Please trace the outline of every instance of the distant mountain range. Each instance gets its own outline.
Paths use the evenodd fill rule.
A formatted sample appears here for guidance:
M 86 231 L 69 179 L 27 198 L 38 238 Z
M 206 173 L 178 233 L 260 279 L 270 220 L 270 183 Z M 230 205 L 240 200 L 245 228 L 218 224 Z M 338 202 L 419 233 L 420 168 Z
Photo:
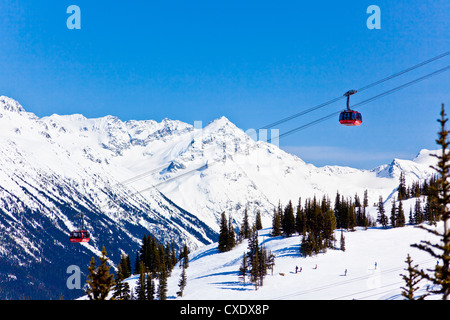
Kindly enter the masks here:
M 112 261 L 118 263 L 122 251 L 130 255 L 133 260 L 144 234 L 151 233 L 161 240 L 173 240 L 178 246 L 186 243 L 193 249 L 217 241 L 221 213 L 225 211 L 239 227 L 246 207 L 252 220 L 260 209 L 265 227 L 270 226 L 273 209 L 280 202 L 285 205 L 290 199 L 296 204 L 299 198 L 328 195 L 333 199 L 337 191 L 344 196 L 362 195 L 367 188 L 370 203 L 376 202 L 381 194 L 386 200 L 395 192 L 400 172 L 404 172 L 407 184 L 419 180 L 428 179 L 435 171 L 429 167 L 436 161 L 431 155 L 437 151 L 422 150 L 414 160 L 396 160 L 369 171 L 337 166 L 315 167 L 269 143 L 254 140 L 223 116 L 200 129 L 179 121 L 166 119 L 158 123 L 152 120 L 140 121 L 124 121 L 112 116 L 88 119 L 81 115 L 56 115 L 40 118 L 26 111 L 16 100 L 0 95 L 0 298 L 57 298 L 60 293 L 66 298 L 79 297 L 80 293 L 66 289 L 67 267 L 76 264 L 86 273 L 89 260 L 105 246 Z M 88 244 L 70 244 L 68 237 L 69 232 L 79 227 L 79 213 L 85 213 L 85 222 L 93 237 Z

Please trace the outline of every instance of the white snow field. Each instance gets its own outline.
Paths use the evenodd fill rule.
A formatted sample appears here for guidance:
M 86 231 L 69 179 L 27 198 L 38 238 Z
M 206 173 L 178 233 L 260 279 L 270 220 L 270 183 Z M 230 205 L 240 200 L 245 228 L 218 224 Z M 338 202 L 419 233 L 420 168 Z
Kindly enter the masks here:
M 276 255 L 273 276 L 270 271 L 264 280 L 264 285 L 256 290 L 253 284 L 246 279 L 246 284 L 238 276 L 243 253 L 247 251 L 247 239 L 229 252 L 219 253 L 216 243 L 200 248 L 189 255 L 189 266 L 186 270 L 187 284 L 182 298 L 176 296 L 181 272 L 181 268 L 176 265 L 168 281 L 168 299 L 206 300 L 342 300 L 364 299 L 369 300 L 385 300 L 404 299 L 401 295 L 401 287 L 406 285 L 400 274 L 407 274 L 405 262 L 408 252 L 413 260 L 413 264 L 424 270 L 434 267 L 437 261 L 427 253 L 410 246 L 423 240 L 429 240 L 433 243 L 437 242 L 435 236 L 424 230 L 412 225 L 399 228 L 384 229 L 380 228 L 358 228 L 354 231 L 344 231 L 346 251 L 330 249 L 323 253 L 310 257 L 302 257 L 299 252 L 301 237 L 297 235 L 289 238 L 277 237 L 270 237 L 271 228 L 267 228 L 259 231 L 259 243 Z M 422 280 L 417 296 L 424 294 L 429 283 Z M 135 287 L 137 276 L 133 276 L 128 279 L 131 288 Z M 339 248 L 340 230 L 335 230 L 336 246 Z M 442 232 L 444 222 L 439 222 L 436 227 L 425 225 L 430 228 L 437 228 Z M 413 203 L 413 198 L 404 202 L 405 207 Z M 436 295 L 430 295 L 425 299 L 441 299 Z M 296 265 L 300 270 L 295 273 Z M 373 215 L 376 210 L 371 208 Z

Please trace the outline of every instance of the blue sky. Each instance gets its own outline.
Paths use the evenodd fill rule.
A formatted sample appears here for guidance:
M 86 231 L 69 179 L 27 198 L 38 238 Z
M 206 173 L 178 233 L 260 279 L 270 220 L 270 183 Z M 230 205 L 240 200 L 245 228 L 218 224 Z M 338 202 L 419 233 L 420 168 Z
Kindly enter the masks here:
M 205 124 L 224 115 L 243 130 L 257 128 L 339 96 L 350 89 L 356 89 L 442 53 L 450 50 L 450 1 L 260 1 L 107 1 L 63 0 L 35 1 L 0 0 L 0 93 L 18 100 L 27 110 L 39 116 L 80 113 L 88 117 L 100 117 L 111 114 L 123 120 L 171 118 L 191 123 L 199 119 Z M 435 149 L 440 105 L 444 101 L 450 110 L 450 71 L 363 106 L 359 111 L 363 114 L 363 126 L 356 128 L 341 127 L 336 118 L 280 139 L 281 147 L 316 165 L 336 164 L 369 169 L 397 158 L 413 158 L 422 148 Z M 450 64 L 450 55 L 443 59 L 352 97 L 353 104 Z M 337 103 L 279 126 L 281 133 L 343 108 L 345 101 Z M 374 4 L 381 8 L 381 30 L 370 30 L 366 27 L 367 7 Z M 67 7 L 74 4 L 81 8 L 81 30 L 71 30 L 66 27 Z

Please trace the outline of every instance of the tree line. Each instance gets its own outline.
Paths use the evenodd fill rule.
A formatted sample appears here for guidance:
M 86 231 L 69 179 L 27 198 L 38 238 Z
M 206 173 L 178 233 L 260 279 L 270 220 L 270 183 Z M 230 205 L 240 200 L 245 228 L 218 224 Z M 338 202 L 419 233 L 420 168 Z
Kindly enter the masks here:
M 117 266 L 117 272 L 115 276 L 109 272 L 110 267 L 107 263 L 106 250 L 103 246 L 102 255 L 100 258 L 100 265 L 96 268 L 94 256 L 92 259 L 88 271 L 88 286 L 86 293 L 91 300 L 103 300 L 109 297 L 110 292 L 112 292 L 111 299 L 116 300 L 166 300 L 167 296 L 167 279 L 170 275 L 174 267 L 179 263 L 182 270 L 180 278 L 178 296 L 182 296 L 186 283 L 186 277 L 185 270 L 189 265 L 189 260 L 188 256 L 189 252 L 187 245 L 177 254 L 174 242 L 168 242 L 164 243 L 156 239 L 152 234 L 143 236 L 141 248 L 137 251 L 134 266 L 134 274 L 139 275 L 134 292 L 125 280 L 132 275 L 131 264 L 129 255 L 123 254 Z

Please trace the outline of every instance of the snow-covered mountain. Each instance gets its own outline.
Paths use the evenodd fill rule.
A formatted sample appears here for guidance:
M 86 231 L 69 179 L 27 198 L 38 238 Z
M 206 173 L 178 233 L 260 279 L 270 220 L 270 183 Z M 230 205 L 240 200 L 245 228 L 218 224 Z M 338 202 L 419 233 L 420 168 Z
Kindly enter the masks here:
M 429 155 L 435 151 L 422 150 L 414 160 L 395 160 L 391 163 L 369 171 L 337 166 L 315 167 L 269 143 L 254 140 L 223 116 L 200 129 L 179 121 L 165 119 L 159 123 L 155 121 L 124 121 L 112 116 L 88 119 L 81 115 L 56 115 L 40 118 L 28 112 L 15 100 L 1 95 L 0 100 L 0 260 L 0 287 L 20 288 L 19 279 L 26 279 L 34 289 L 41 284 L 40 297 L 46 297 L 46 291 L 58 294 L 58 290 L 50 290 L 49 284 L 64 290 L 67 267 L 72 264 L 80 265 L 84 269 L 92 255 L 99 253 L 104 244 L 113 261 L 117 263 L 121 252 L 135 253 L 144 234 L 150 232 L 162 240 L 173 240 L 197 248 L 217 240 L 220 214 L 224 211 L 233 218 L 236 226 L 241 222 L 246 206 L 251 220 L 258 209 L 262 212 L 263 226 L 269 226 L 274 206 L 303 198 L 327 194 L 333 199 L 337 191 L 344 196 L 361 195 L 367 188 L 370 203 L 377 201 L 380 194 L 386 199 L 396 191 L 400 171 L 405 173 L 407 183 L 430 177 L 435 171 L 428 166 L 436 160 Z M 92 239 L 88 244 L 73 245 L 68 242 L 68 232 L 78 227 L 80 213 L 85 213 L 87 228 L 92 232 Z M 53 278 L 49 280 L 49 267 L 53 267 Z M 12 293 L 1 291 L 0 299 Z M 54 274 L 59 274 L 60 279 L 54 280 Z

